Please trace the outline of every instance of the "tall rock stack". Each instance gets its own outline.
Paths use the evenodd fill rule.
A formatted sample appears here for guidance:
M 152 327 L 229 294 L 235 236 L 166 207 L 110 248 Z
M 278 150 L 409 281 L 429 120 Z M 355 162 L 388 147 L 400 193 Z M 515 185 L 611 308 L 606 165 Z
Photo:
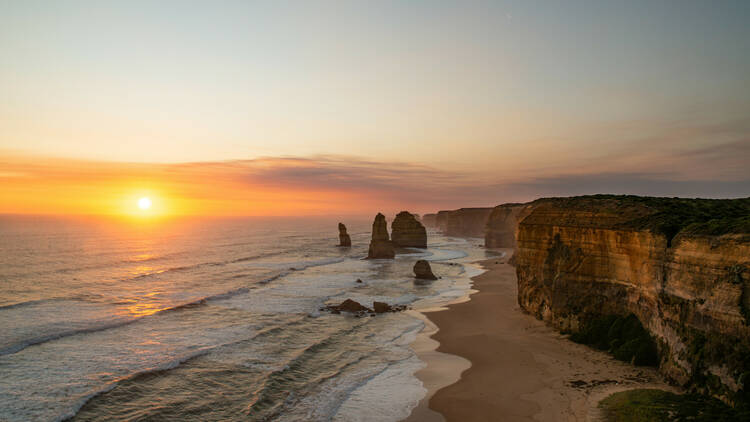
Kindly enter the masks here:
M 414 215 L 406 211 L 402 211 L 397 215 L 392 223 L 392 240 L 395 246 L 408 247 L 427 248 L 427 239 L 426 230 L 422 223 L 417 220 Z
M 375 218 L 373 223 L 372 238 L 369 246 L 368 259 L 393 259 L 395 255 L 393 243 L 390 240 L 387 228 L 385 217 L 382 213 L 378 213 Z
M 347 247 L 351 246 L 351 241 L 350 237 L 347 232 L 346 226 L 342 223 L 338 223 L 339 234 L 340 244 L 337 246 Z

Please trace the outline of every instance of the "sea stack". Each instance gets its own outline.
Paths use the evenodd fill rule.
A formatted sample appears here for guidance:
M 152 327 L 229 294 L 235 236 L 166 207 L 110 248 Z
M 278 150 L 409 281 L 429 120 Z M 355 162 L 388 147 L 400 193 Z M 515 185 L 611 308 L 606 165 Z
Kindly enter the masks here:
M 415 264 L 413 270 L 417 279 L 430 280 L 436 280 L 437 278 L 432 272 L 431 268 L 429 264 L 426 260 L 418 260 Z
M 397 215 L 392 223 L 392 240 L 395 246 L 408 247 L 427 248 L 427 239 L 426 230 L 422 223 L 412 214 L 406 211 L 402 211 Z
M 338 223 L 339 235 L 340 243 L 338 246 L 346 247 L 350 247 L 351 245 L 351 241 L 350 237 L 347 232 L 346 226 L 342 223 Z
M 395 255 L 393 243 L 390 240 L 387 228 L 385 217 L 382 213 L 378 213 L 375 218 L 373 223 L 372 238 L 369 246 L 368 259 L 393 259 Z

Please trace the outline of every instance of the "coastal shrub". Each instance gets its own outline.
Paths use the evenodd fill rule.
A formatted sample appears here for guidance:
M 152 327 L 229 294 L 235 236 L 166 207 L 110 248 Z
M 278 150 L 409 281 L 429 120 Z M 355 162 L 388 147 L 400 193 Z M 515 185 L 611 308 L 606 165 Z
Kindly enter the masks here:
M 580 331 L 571 335 L 570 339 L 575 342 L 585 344 L 611 353 L 616 359 L 644 366 L 657 366 L 659 361 L 655 342 L 648 332 L 644 328 L 636 316 L 632 314 L 626 316 L 610 315 L 589 318 L 584 324 Z
M 625 219 L 615 227 L 643 230 L 646 229 L 665 236 L 670 247 L 674 237 L 681 233 L 697 235 L 750 234 L 750 198 L 730 199 L 709 199 L 648 197 L 628 195 L 587 195 L 567 198 L 542 198 L 533 202 L 553 202 L 565 207 L 588 210 L 593 209 L 619 215 Z
M 598 406 L 603 412 L 606 421 L 611 422 L 673 421 L 719 422 L 740 421 L 750 420 L 750 413 L 747 408 L 741 407 L 732 408 L 719 400 L 695 394 L 687 394 L 681 395 L 661 390 L 651 389 L 636 389 L 613 394 L 601 401 Z

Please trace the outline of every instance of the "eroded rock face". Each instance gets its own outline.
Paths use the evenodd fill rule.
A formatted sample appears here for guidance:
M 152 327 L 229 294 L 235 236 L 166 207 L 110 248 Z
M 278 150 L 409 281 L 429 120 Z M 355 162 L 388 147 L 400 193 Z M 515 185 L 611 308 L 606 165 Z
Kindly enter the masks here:
M 347 232 L 346 226 L 342 223 L 338 223 L 339 235 L 340 242 L 339 246 L 346 247 L 352 246 L 351 245 L 351 241 L 350 237 Z
M 437 214 L 431 213 L 429 214 L 424 214 L 422 217 L 422 222 L 425 227 L 428 227 L 433 228 L 437 227 Z
M 540 201 L 518 226 L 516 261 L 519 306 L 561 330 L 576 332 L 586 320 L 596 316 L 634 313 L 657 342 L 661 361 L 660 369 L 667 378 L 684 386 L 692 387 L 731 402 L 742 400 L 750 389 L 750 299 L 750 233 L 714 235 L 680 232 L 673 237 L 656 230 L 638 227 L 656 215 L 651 207 L 636 202 L 566 198 L 558 200 Z
M 441 231 L 445 231 L 447 227 L 448 218 L 449 214 L 453 211 L 442 210 L 444 211 L 439 211 L 436 215 L 436 228 Z
M 414 264 L 413 270 L 415 274 L 415 278 L 425 280 L 436 280 L 437 278 L 433 273 L 430 265 L 428 261 L 424 260 L 419 260 Z
M 519 221 L 520 222 L 534 209 L 534 204 L 504 204 L 493 208 L 488 218 L 485 231 L 485 247 L 492 248 L 515 248 Z
M 425 227 L 410 213 L 406 211 L 402 211 L 397 215 L 392 223 L 392 241 L 396 246 L 405 247 L 427 248 L 427 237 Z
M 446 225 L 445 234 L 449 236 L 466 237 L 484 237 L 487 220 L 493 208 L 461 208 L 448 214 L 447 224 Z
M 390 239 L 387 228 L 385 217 L 382 213 L 378 213 L 374 219 L 372 233 L 372 238 L 369 246 L 368 259 L 393 259 L 395 256 L 394 246 Z
M 487 220 L 493 208 L 462 208 L 457 210 L 444 211 L 439 211 L 436 216 L 436 227 L 446 235 L 460 237 L 484 237 Z

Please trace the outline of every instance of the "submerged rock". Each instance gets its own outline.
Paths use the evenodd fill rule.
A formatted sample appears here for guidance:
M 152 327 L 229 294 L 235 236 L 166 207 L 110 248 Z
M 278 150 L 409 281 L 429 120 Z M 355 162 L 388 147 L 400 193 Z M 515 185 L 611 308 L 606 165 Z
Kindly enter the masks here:
M 433 273 L 431 269 L 430 264 L 425 260 L 418 260 L 415 264 L 413 270 L 417 279 L 428 280 L 437 280 L 437 277 Z
M 427 246 L 427 239 L 426 230 L 423 224 L 412 214 L 406 211 L 402 211 L 397 215 L 392 223 L 392 241 L 396 246 L 426 248 Z
M 395 257 L 395 253 L 393 244 L 390 240 L 387 228 L 385 217 L 382 213 L 378 213 L 374 219 L 372 233 L 372 239 L 369 246 L 368 259 L 392 259 Z
M 337 246 L 347 247 L 351 246 L 351 240 L 349 235 L 348 235 L 346 226 L 342 223 L 338 223 L 339 234 L 340 244 Z

